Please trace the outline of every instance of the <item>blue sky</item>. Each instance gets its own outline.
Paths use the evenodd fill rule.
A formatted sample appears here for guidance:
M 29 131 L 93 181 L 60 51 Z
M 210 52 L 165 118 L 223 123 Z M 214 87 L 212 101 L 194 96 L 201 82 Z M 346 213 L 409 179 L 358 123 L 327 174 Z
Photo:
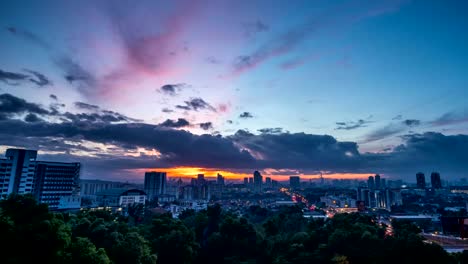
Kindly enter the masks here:
M 231 140 L 239 129 L 261 136 L 260 129 L 277 128 L 276 134 L 330 135 L 340 142 L 356 142 L 360 153 L 392 153 L 411 136 L 422 135 L 427 132 L 441 133 L 445 136 L 466 135 L 468 128 L 468 101 L 466 94 L 468 83 L 468 45 L 466 1 L 235 1 L 141 1 L 134 3 L 119 1 L 3 1 L 0 5 L 0 93 L 12 95 L 43 107 L 58 106 L 61 112 L 77 114 L 84 110 L 74 103 L 81 102 L 119 113 L 136 122 L 158 126 L 168 119 L 172 129 L 185 130 L 194 135 L 212 134 Z M 48 82 L 39 84 L 27 79 L 36 76 L 31 71 L 42 74 Z M 45 122 L 62 123 L 64 118 L 49 115 L 41 117 Z M 22 119 L 27 112 L 22 112 L 7 118 Z M 181 118 L 185 123 L 174 124 Z

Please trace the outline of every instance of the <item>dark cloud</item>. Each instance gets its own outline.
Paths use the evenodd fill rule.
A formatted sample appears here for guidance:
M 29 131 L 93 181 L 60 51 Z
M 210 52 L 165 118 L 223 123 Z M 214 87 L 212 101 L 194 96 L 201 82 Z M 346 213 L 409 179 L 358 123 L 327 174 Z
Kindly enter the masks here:
M 270 27 L 266 24 L 259 20 L 258 20 L 254 22 L 250 22 L 242 24 L 244 31 L 244 35 L 249 38 L 253 37 L 258 34 L 264 32 L 269 31 L 270 29 Z
M 28 80 L 29 76 L 25 74 L 19 73 L 9 72 L 1 70 L 0 71 L 0 81 L 2 81 L 7 84 L 13 85 L 17 85 L 20 81 Z
M 176 105 L 176 109 L 177 108 L 189 111 L 190 110 L 196 111 L 200 110 L 204 110 L 206 109 L 211 111 L 216 112 L 216 109 L 208 103 L 201 98 L 192 98 L 188 101 L 184 101 L 185 105 Z
M 170 113 L 175 112 L 173 110 L 166 108 L 164 108 L 163 107 L 162 112 L 166 113 Z
M 79 64 L 71 58 L 67 56 L 62 56 L 55 61 L 56 65 L 64 72 L 64 78 L 71 84 L 77 84 L 80 88 L 85 89 L 89 89 L 95 87 L 96 83 L 97 83 L 96 79 L 92 73 L 84 68 Z
M 412 119 L 407 119 L 401 122 L 403 123 L 403 124 L 410 127 L 418 126 L 422 123 L 421 122 L 420 120 Z
M 253 118 L 253 115 L 249 112 L 244 112 L 240 114 L 239 117 L 240 118 L 245 118 L 243 119 L 249 118 Z
M 406 129 L 402 126 L 391 123 L 391 124 L 388 125 L 382 128 L 380 128 L 371 132 L 365 136 L 365 142 L 370 142 L 379 140 L 395 135 L 404 131 Z
M 53 94 L 50 94 L 49 97 L 50 98 L 57 101 L 58 99 L 59 98 L 55 95 Z
M 233 124 L 233 122 L 234 121 L 230 120 L 225 121 L 229 124 Z
M 283 128 L 277 127 L 275 128 L 267 128 L 259 129 L 256 131 L 262 132 L 260 133 L 271 134 L 278 134 L 283 133 Z
M 25 113 L 32 113 L 36 114 L 45 115 L 49 114 L 49 111 L 39 105 L 34 103 L 30 103 L 25 100 L 6 93 L 0 95 L 0 114 L 9 115 L 7 116 Z
M 190 125 L 190 124 L 186 119 L 182 118 L 178 118 L 177 121 L 168 119 L 165 121 L 159 124 L 159 126 L 175 128 L 185 127 Z
M 28 81 L 41 87 L 47 85 L 51 85 L 52 83 L 46 76 L 38 72 L 30 70 L 25 70 L 25 72 L 32 74 L 32 76 L 27 74 L 10 72 L 0 70 L 0 81 L 2 81 L 7 84 L 12 85 L 17 85 L 21 82 Z
M 33 83 L 41 87 L 43 86 L 52 85 L 52 81 L 51 81 L 44 75 L 36 71 L 28 70 L 24 70 L 34 75 L 35 79 L 33 78 L 29 78 L 28 80 Z
M 162 154 L 157 162 L 163 166 L 194 166 L 228 168 L 236 168 L 251 167 L 255 161 L 249 153 L 236 147 L 231 140 L 216 136 L 206 135 L 195 135 L 183 130 L 177 130 L 156 125 L 137 123 L 130 124 L 126 123 L 122 124 L 79 122 L 50 123 L 46 122 L 28 123 L 18 120 L 5 120 L 0 122 L 0 144 L 6 144 L 6 139 L 12 135 L 30 140 L 41 139 L 45 137 L 73 140 L 85 140 L 105 144 L 115 145 L 122 149 L 133 149 L 140 147 L 151 149 L 156 149 Z
M 95 105 L 88 104 L 83 102 L 76 102 L 74 103 L 75 107 L 76 107 L 80 109 L 89 110 L 99 110 L 99 106 Z
M 292 134 L 286 133 L 275 134 L 263 133 L 258 136 L 243 130 L 239 130 L 236 134 L 230 137 L 235 142 L 250 152 L 254 153 L 254 157 L 258 158 L 257 163 L 261 163 L 263 168 L 286 168 L 295 169 L 300 168 L 312 170 L 329 169 L 337 170 L 350 169 L 358 169 L 361 157 L 358 151 L 356 142 L 339 142 L 331 136 L 325 135 L 313 135 L 302 133 L 296 133 Z
M 375 166 L 380 166 L 384 170 L 396 174 L 410 173 L 412 180 L 416 171 L 430 172 L 434 170 L 441 172 L 442 177 L 455 179 L 465 175 L 468 168 L 468 155 L 465 154 L 468 147 L 468 135 L 444 135 L 440 133 L 430 132 L 422 134 L 414 134 L 403 136 L 404 143 L 396 148 L 391 152 L 386 155 L 380 156 L 379 161 Z
M 44 121 L 36 115 L 31 113 L 30 113 L 28 114 L 27 114 L 24 120 L 27 122 L 39 122 Z
M 351 130 L 363 127 L 367 127 L 367 124 L 372 123 L 372 121 L 365 120 L 361 119 L 357 120 L 359 121 L 345 122 L 336 122 L 337 127 L 334 129 L 339 130 Z
M 174 96 L 183 89 L 186 85 L 187 84 L 167 84 L 160 87 L 160 91 L 167 95 Z
M 212 122 L 206 122 L 205 123 L 201 123 L 200 122 L 199 127 L 204 130 L 209 130 L 213 129 L 213 125 Z
M 457 124 L 464 123 L 468 122 L 468 111 L 462 111 L 454 112 L 456 111 L 452 112 L 449 112 L 444 114 L 435 120 L 430 123 L 434 126 L 441 126 Z
M 401 120 L 402 119 L 402 115 L 398 115 L 393 118 L 391 119 L 394 120 Z

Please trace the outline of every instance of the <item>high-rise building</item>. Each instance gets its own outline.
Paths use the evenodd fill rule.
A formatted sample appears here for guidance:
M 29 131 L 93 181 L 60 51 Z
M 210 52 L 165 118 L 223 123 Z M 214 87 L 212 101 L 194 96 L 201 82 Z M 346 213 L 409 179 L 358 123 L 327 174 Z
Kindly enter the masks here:
M 373 176 L 369 176 L 368 181 L 368 187 L 370 190 L 374 190 L 375 189 L 375 185 L 374 178 Z
M 381 178 L 379 174 L 376 174 L 375 177 L 375 189 L 381 189 Z
M 223 186 L 224 186 L 225 182 L 224 181 L 224 177 L 220 174 L 218 172 L 217 177 L 217 184 Z
M 201 185 L 205 183 L 205 179 L 204 174 L 198 174 L 197 177 L 197 182 L 200 186 Z
M 249 178 L 247 177 L 245 177 L 243 183 L 244 181 L 244 185 L 247 186 L 249 182 Z
M 380 182 L 380 185 L 381 189 L 385 189 L 387 187 L 386 180 L 387 179 L 382 178 Z
M 265 180 L 265 184 L 266 188 L 271 188 L 272 186 L 272 182 L 271 177 L 266 177 Z
M 60 209 L 67 209 L 68 202 L 62 198 L 68 198 L 79 195 L 79 183 L 80 163 L 66 163 L 56 162 L 36 161 L 37 155 L 37 150 L 13 149 L 7 149 L 4 159 L 0 159 L 0 198 L 4 198 L 11 193 L 25 194 L 29 193 L 34 195 L 38 202 L 48 204 L 50 209 L 58 209 L 60 204 Z M 67 199 L 74 202 L 74 208 L 78 204 L 79 209 L 79 198 Z
M 262 188 L 263 178 L 261 174 L 257 171 L 255 171 L 254 174 L 253 178 L 254 186 L 254 191 L 257 192 L 261 192 Z
M 254 183 L 254 181 L 252 177 L 249 177 L 248 181 L 249 185 L 253 185 Z
M 441 175 L 437 172 L 432 172 L 431 175 L 431 184 L 432 188 L 436 189 L 440 189 L 442 188 L 442 184 L 440 176 Z
M 426 187 L 425 177 L 424 173 L 420 172 L 416 174 L 417 188 L 421 189 L 425 189 Z
M 300 188 L 300 177 L 298 176 L 290 176 L 290 187 L 292 188 L 296 188 L 294 189 Z
M 272 180 L 272 184 L 271 182 L 272 186 L 272 188 L 278 188 L 278 181 L 274 180 Z
M 144 187 L 147 197 L 148 200 L 152 200 L 154 199 L 159 195 L 165 194 L 166 190 L 166 184 L 167 180 L 165 172 L 146 172 L 145 174 Z
M 12 193 L 24 194 L 33 192 L 34 176 L 34 168 L 37 155 L 37 151 L 33 150 L 17 149 L 7 149 L 6 154 L 5 153 L 6 159 L 0 159 L 0 194 L 3 198 Z
M 33 194 L 39 203 L 47 204 L 52 209 L 58 209 L 60 201 L 62 197 L 79 196 L 79 191 L 80 163 L 71 163 L 51 162 L 37 161 L 35 165 L 34 184 L 34 189 Z

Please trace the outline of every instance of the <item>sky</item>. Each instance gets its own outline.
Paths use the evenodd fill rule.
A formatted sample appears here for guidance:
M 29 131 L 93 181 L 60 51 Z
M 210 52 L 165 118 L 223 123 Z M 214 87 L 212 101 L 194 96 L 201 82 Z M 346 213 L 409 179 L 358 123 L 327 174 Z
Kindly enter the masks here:
M 145 170 L 164 170 L 175 176 L 204 172 L 211 175 L 221 172 L 229 178 L 240 178 L 257 170 L 268 176 L 300 175 L 304 177 L 317 177 L 320 173 L 338 178 L 354 178 L 379 173 L 385 177 L 412 180 L 417 172 L 439 171 L 444 179 L 468 177 L 468 34 L 467 2 L 462 0 L 434 1 L 424 0 L 328 1 L 213 1 L 7 1 L 0 2 L 0 153 L 10 147 L 39 149 L 40 159 L 83 162 L 82 178 L 141 181 Z

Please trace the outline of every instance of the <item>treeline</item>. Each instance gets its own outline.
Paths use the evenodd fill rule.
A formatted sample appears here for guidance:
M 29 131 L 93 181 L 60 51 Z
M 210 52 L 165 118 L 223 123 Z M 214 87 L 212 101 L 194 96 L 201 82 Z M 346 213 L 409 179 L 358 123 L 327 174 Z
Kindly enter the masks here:
M 277 213 L 258 207 L 251 207 L 243 218 L 222 210 L 219 206 L 213 206 L 202 212 L 186 211 L 178 219 L 174 219 L 168 214 L 154 215 L 138 206 L 130 208 L 128 217 L 103 211 L 85 211 L 75 214 L 49 212 L 46 206 L 38 204 L 31 196 L 14 195 L 0 202 L 0 263 L 91 263 L 95 264 L 120 263 L 245 263 L 425 263 L 465 263 L 466 254 L 448 254 L 439 246 L 427 243 L 417 234 L 421 231 L 412 224 L 403 222 L 394 225 L 394 236 L 386 235 L 384 226 L 380 226 L 369 216 L 357 214 L 341 214 L 325 221 L 303 219 L 301 209 L 294 207 L 284 207 Z

